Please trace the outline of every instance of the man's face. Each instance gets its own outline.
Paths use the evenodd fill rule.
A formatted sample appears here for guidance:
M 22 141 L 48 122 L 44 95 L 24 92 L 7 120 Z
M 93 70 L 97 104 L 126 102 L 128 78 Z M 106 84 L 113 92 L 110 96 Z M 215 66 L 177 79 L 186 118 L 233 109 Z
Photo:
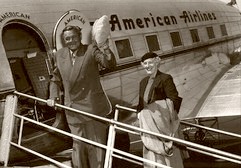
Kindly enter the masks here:
M 143 61 L 145 62 L 141 62 L 141 63 L 143 67 L 146 71 L 148 75 L 151 75 L 156 73 L 158 69 L 157 67 L 157 63 L 155 59 L 156 58 L 149 58 L 145 60 Z
M 81 43 L 81 35 L 77 35 L 79 34 L 75 31 L 73 30 L 67 30 L 69 31 L 65 31 L 63 35 L 63 38 L 66 45 L 70 50 L 74 51 L 78 49 Z

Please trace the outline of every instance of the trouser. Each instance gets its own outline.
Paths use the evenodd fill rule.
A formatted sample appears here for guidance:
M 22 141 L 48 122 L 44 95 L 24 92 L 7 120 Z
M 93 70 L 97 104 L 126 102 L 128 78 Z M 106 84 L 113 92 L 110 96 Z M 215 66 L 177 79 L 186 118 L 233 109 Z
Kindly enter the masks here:
M 175 168 L 183 168 L 183 161 L 181 157 L 180 150 L 178 148 L 174 147 L 173 156 L 166 156 L 159 154 L 153 152 L 149 150 L 143 146 L 143 158 L 159 163 L 163 165 L 169 166 Z M 156 168 L 156 166 L 154 165 L 145 163 L 144 166 L 144 168 Z
M 159 164 L 170 166 L 170 157 L 167 157 L 163 155 L 159 154 L 156 153 L 149 150 L 144 146 L 143 147 L 143 158 L 156 162 L 157 163 L 161 163 Z M 157 166 L 148 163 L 144 163 L 144 168 L 154 168 Z
M 78 141 L 80 140 L 73 139 L 73 144 L 72 163 L 74 168 L 103 168 L 105 155 L 105 150 L 101 148 L 94 145 L 91 145 L 84 142 Z M 107 125 L 101 122 L 93 120 L 92 120 L 85 122 L 73 127 L 73 126 L 69 125 L 71 132 L 72 133 L 81 137 L 106 145 L 106 135 L 107 137 L 106 131 Z
M 143 158 L 156 162 L 161 164 L 175 168 L 183 168 L 183 159 L 179 148 L 174 145 L 173 146 L 173 155 L 171 156 L 166 156 L 159 154 L 156 153 L 149 150 L 143 145 Z M 144 166 L 144 168 L 157 168 L 154 165 L 145 163 Z M 179 131 L 176 132 L 175 137 L 178 138 L 180 129 Z

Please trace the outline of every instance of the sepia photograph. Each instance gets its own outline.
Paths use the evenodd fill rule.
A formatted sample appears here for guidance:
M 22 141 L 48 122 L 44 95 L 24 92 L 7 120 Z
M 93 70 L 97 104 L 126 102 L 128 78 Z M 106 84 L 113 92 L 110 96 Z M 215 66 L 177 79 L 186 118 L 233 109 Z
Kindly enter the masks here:
M 20 0 L 1 0 L 0 15 L 0 168 L 140 168 L 241 168 L 241 0 Z

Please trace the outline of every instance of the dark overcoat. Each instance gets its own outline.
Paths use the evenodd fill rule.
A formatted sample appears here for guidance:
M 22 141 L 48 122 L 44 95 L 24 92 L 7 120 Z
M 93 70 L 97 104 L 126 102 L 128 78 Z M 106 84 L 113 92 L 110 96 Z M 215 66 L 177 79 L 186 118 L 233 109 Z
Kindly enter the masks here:
M 156 101 L 157 100 L 164 100 L 168 98 L 172 100 L 174 105 L 174 110 L 175 108 L 176 112 L 179 112 L 180 107 L 182 100 L 182 98 L 178 96 L 178 92 L 174 83 L 171 75 L 163 73 L 159 71 L 157 71 L 157 73 L 155 77 L 152 85 L 150 89 L 150 91 L 148 95 L 148 100 L 147 104 L 150 104 Z M 144 107 L 144 95 L 147 84 L 150 77 L 148 76 L 141 80 L 139 90 L 139 103 L 137 107 L 137 111 L 141 111 Z

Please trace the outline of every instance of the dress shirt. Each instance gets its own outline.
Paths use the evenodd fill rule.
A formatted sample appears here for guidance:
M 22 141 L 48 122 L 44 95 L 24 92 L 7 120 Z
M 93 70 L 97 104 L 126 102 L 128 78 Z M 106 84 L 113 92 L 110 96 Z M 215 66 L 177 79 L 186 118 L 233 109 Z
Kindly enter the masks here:
M 70 51 L 71 58 L 72 62 L 73 67 L 75 62 L 76 56 L 76 51 L 74 52 L 70 50 Z

